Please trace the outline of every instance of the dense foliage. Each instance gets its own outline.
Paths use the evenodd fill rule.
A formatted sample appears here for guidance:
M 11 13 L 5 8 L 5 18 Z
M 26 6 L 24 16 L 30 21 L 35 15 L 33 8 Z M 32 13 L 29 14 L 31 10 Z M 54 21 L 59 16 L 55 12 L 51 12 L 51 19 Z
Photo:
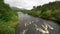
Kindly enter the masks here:
M 10 8 L 9 5 L 6 4 L 2 1 L 4 0 L 0 0 L 0 20 L 6 20 L 4 21 L 11 20 L 11 18 L 15 13 L 15 11 Z
M 11 9 L 9 6 L 9 5 L 6 4 L 2 1 L 4 0 L 0 0 L 0 34 L 15 34 L 15 27 L 18 21 L 17 20 L 17 12 L 16 11 Z
M 27 13 L 34 16 L 39 17 L 46 19 L 54 20 L 58 22 L 60 22 L 60 1 L 55 1 L 57 2 L 51 2 L 47 4 L 40 6 L 34 7 L 34 9 L 30 10 L 23 10 L 24 13 Z

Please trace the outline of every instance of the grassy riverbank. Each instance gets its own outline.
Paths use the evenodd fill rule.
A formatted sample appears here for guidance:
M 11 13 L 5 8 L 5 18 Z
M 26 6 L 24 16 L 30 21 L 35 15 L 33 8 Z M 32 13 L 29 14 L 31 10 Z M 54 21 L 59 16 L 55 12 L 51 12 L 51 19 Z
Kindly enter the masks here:
M 12 20 L 6 21 L 0 21 L 0 34 L 15 34 L 15 28 L 18 22 L 17 16 L 14 16 Z
M 17 15 L 17 11 L 19 11 L 17 10 L 17 11 L 16 10 L 13 10 L 9 7 L 9 5 L 5 4 L 3 1 L 3 0 L 0 0 L 0 34 L 15 34 L 15 28 L 18 23 L 18 15 Z M 60 1 L 59 2 L 53 2 L 53 3 L 46 4 L 42 6 L 34 7 L 34 9 L 31 10 L 21 10 L 22 12 L 24 12 L 24 13 L 28 13 L 29 15 L 36 16 L 36 17 L 44 18 L 44 19 L 51 19 L 51 20 L 55 20 L 57 21 L 60 22 Z M 20 11 L 20 10 L 19 10 Z
M 18 22 L 18 18 L 17 11 L 13 10 L 9 7 L 10 6 L 6 4 L 2 1 L 4 0 L 0 0 L 0 34 L 15 34 L 15 28 Z
M 60 22 L 60 1 L 55 1 L 57 2 L 51 2 L 42 6 L 33 7 L 35 8 L 31 10 L 22 10 L 22 12 L 27 13 L 30 15 L 37 17 L 43 18 L 46 19 L 53 20 L 59 22 Z

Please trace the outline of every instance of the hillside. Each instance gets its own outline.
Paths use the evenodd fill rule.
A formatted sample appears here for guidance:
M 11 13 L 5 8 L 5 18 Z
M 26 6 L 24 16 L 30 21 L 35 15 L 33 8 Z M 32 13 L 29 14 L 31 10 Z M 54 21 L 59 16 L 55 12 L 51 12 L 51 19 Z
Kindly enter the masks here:
M 60 22 L 60 1 L 54 1 L 56 2 L 51 2 L 42 6 L 33 7 L 35 8 L 31 10 L 21 10 L 25 13 L 29 13 L 27 14 L 31 15 L 42 18 L 52 20 L 59 22 Z

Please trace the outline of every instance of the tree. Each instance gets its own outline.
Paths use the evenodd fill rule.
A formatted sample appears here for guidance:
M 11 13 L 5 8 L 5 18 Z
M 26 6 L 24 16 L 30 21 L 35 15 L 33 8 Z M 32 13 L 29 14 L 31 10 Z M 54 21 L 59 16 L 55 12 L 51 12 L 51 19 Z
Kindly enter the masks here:
M 0 0 L 0 20 L 2 20 L 6 21 L 10 20 L 14 12 L 9 6 L 9 5 L 6 4 L 2 1 L 4 0 Z

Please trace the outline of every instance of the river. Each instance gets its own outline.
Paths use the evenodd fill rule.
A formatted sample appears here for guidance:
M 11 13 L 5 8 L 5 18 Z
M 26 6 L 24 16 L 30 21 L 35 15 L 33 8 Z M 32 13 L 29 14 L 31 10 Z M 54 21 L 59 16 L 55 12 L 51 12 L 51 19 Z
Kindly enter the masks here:
M 16 28 L 16 30 L 15 34 L 60 34 L 60 24 L 59 26 L 56 22 L 48 20 L 43 19 L 36 17 L 30 16 L 32 15 L 25 14 L 21 12 L 18 12 L 19 19 L 18 17 L 19 21 L 19 22 Z

